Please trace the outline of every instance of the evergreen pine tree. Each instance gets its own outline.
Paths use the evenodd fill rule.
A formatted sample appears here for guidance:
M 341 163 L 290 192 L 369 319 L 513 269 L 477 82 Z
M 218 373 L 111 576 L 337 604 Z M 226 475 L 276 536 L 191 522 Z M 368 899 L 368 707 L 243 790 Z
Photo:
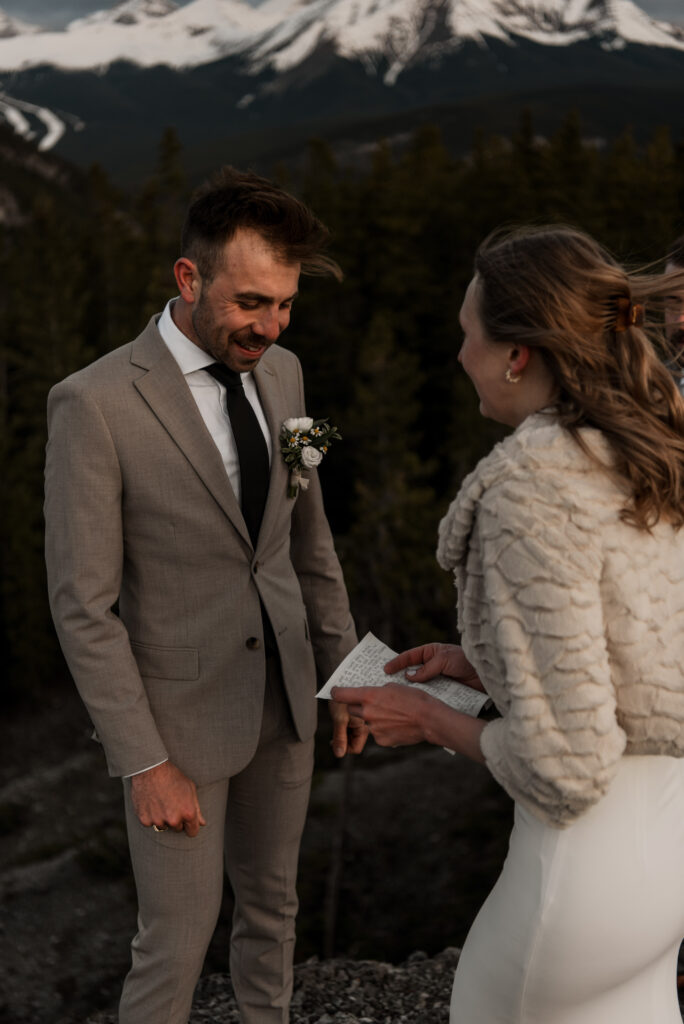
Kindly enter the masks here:
M 649 259 L 658 259 L 663 255 L 674 236 L 675 228 L 680 210 L 678 206 L 678 178 L 676 158 L 669 128 L 664 126 L 656 129 L 646 149 L 643 164 L 643 194 L 639 208 L 642 212 L 643 242 L 645 253 Z
M 449 633 L 453 604 L 450 579 L 436 566 L 435 555 L 438 522 L 444 509 L 439 507 L 428 481 L 432 467 L 418 454 L 420 438 L 419 405 L 415 398 L 420 382 L 416 357 L 397 348 L 391 326 L 391 319 L 383 310 L 374 315 L 364 338 L 363 353 L 357 372 L 355 401 L 346 438 L 353 447 L 355 468 L 353 524 L 340 546 L 355 619 L 361 636 L 370 629 L 391 646 L 399 649 Z
M 53 383 L 88 362 L 92 354 L 82 331 L 88 291 L 87 268 L 82 257 L 82 232 L 69 210 L 59 208 L 54 198 L 39 193 L 30 212 L 30 229 L 21 231 L 21 238 L 13 238 L 4 256 L 3 278 L 7 287 L 0 331 L 0 349 L 6 385 L 2 427 L 2 471 L 4 494 L 0 527 L 2 555 L 1 625 L 4 660 L 4 683 L 9 696 L 30 695 L 52 684 L 54 676 L 62 670 L 48 608 L 43 551 L 43 527 L 42 508 L 47 392 Z
M 182 148 L 174 128 L 167 128 L 160 141 L 155 172 L 143 188 L 135 203 L 135 213 L 141 228 L 135 261 L 138 274 L 142 275 L 143 291 L 141 296 L 140 327 L 155 313 L 163 309 L 166 302 L 176 291 L 172 268 L 179 255 L 179 236 L 189 196 L 189 189 L 182 161 Z
M 547 170 L 549 185 L 544 219 L 563 222 L 587 228 L 595 219 L 598 199 L 596 186 L 599 158 L 595 149 L 583 142 L 580 117 L 576 111 L 571 111 L 552 138 L 547 153 Z

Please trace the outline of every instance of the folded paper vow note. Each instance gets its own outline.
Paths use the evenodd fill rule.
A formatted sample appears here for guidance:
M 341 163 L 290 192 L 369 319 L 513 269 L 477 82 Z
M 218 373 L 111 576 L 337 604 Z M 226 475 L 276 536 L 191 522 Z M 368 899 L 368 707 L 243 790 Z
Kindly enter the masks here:
M 392 674 L 385 673 L 384 665 L 397 654 L 369 632 L 341 663 L 333 674 L 316 696 L 322 699 L 331 699 L 331 691 L 334 686 L 356 687 L 365 686 L 382 686 L 390 682 L 414 686 L 428 693 L 458 711 L 477 717 L 481 710 L 492 703 L 487 695 L 453 679 L 440 675 L 426 683 L 414 683 L 407 679 L 403 671 Z

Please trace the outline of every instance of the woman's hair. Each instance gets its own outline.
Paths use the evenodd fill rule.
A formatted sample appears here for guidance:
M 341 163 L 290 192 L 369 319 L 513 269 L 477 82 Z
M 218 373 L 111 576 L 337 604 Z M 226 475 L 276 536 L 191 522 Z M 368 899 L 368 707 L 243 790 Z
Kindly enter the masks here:
M 657 355 L 656 344 L 665 352 L 666 344 L 662 330 L 651 325 L 653 312 L 658 326 L 662 321 L 662 299 L 674 289 L 684 288 L 684 271 L 665 275 L 627 273 L 594 239 L 571 227 L 550 226 L 493 232 L 481 245 L 475 257 L 475 271 L 479 280 L 480 314 L 486 334 L 494 341 L 525 345 L 540 350 L 557 386 L 556 410 L 560 422 L 590 456 L 591 452 L 579 433 L 584 425 L 601 430 L 615 455 L 611 470 L 627 481 L 631 495 L 620 516 L 637 528 L 648 529 L 662 517 L 678 528 L 684 523 L 684 399 L 678 392 L 672 372 Z
M 684 235 L 681 235 L 671 243 L 668 249 L 668 253 L 666 259 L 677 267 L 684 268 Z

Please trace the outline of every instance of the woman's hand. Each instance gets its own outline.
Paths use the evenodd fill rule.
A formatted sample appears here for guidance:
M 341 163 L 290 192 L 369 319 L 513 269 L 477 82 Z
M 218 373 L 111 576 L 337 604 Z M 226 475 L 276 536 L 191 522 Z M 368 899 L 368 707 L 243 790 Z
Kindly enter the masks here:
M 474 668 L 468 661 L 459 645 L 439 643 L 429 643 L 405 651 L 397 655 L 385 665 L 385 673 L 396 673 L 407 667 L 405 675 L 409 681 L 424 683 L 439 675 L 449 676 L 474 689 L 485 693 L 484 688 Z

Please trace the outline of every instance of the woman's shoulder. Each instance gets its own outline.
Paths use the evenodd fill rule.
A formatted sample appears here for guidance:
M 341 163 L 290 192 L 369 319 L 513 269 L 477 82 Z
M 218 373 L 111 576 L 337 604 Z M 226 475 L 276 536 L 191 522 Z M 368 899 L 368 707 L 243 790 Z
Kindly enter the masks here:
M 616 518 L 624 501 L 624 494 L 610 474 L 610 454 L 607 443 L 598 430 L 582 430 L 581 440 L 596 457 L 591 457 L 551 413 L 542 412 L 530 416 L 483 459 L 466 479 L 440 526 L 439 562 L 445 567 L 452 567 L 463 559 L 475 519 L 487 534 L 509 529 L 521 534 L 533 534 L 539 530 L 548 535 L 566 521 L 590 535 L 601 520 Z
M 607 442 L 599 430 L 583 428 L 580 432 L 581 443 L 566 430 L 551 413 L 541 412 L 530 416 L 513 432 L 495 446 L 463 481 L 457 499 L 479 503 L 496 501 L 502 491 L 532 500 L 545 494 L 554 503 L 575 503 L 578 498 L 577 490 L 614 490 L 616 485 L 610 474 L 611 456 Z
M 542 412 L 530 416 L 510 435 L 501 442 L 474 470 L 472 483 L 480 490 L 481 500 L 495 502 L 502 492 L 532 501 L 548 501 L 552 504 L 573 507 L 594 497 L 624 500 L 624 496 L 611 471 L 612 458 L 608 443 L 602 433 L 595 429 L 581 428 L 578 440 L 549 413 Z

